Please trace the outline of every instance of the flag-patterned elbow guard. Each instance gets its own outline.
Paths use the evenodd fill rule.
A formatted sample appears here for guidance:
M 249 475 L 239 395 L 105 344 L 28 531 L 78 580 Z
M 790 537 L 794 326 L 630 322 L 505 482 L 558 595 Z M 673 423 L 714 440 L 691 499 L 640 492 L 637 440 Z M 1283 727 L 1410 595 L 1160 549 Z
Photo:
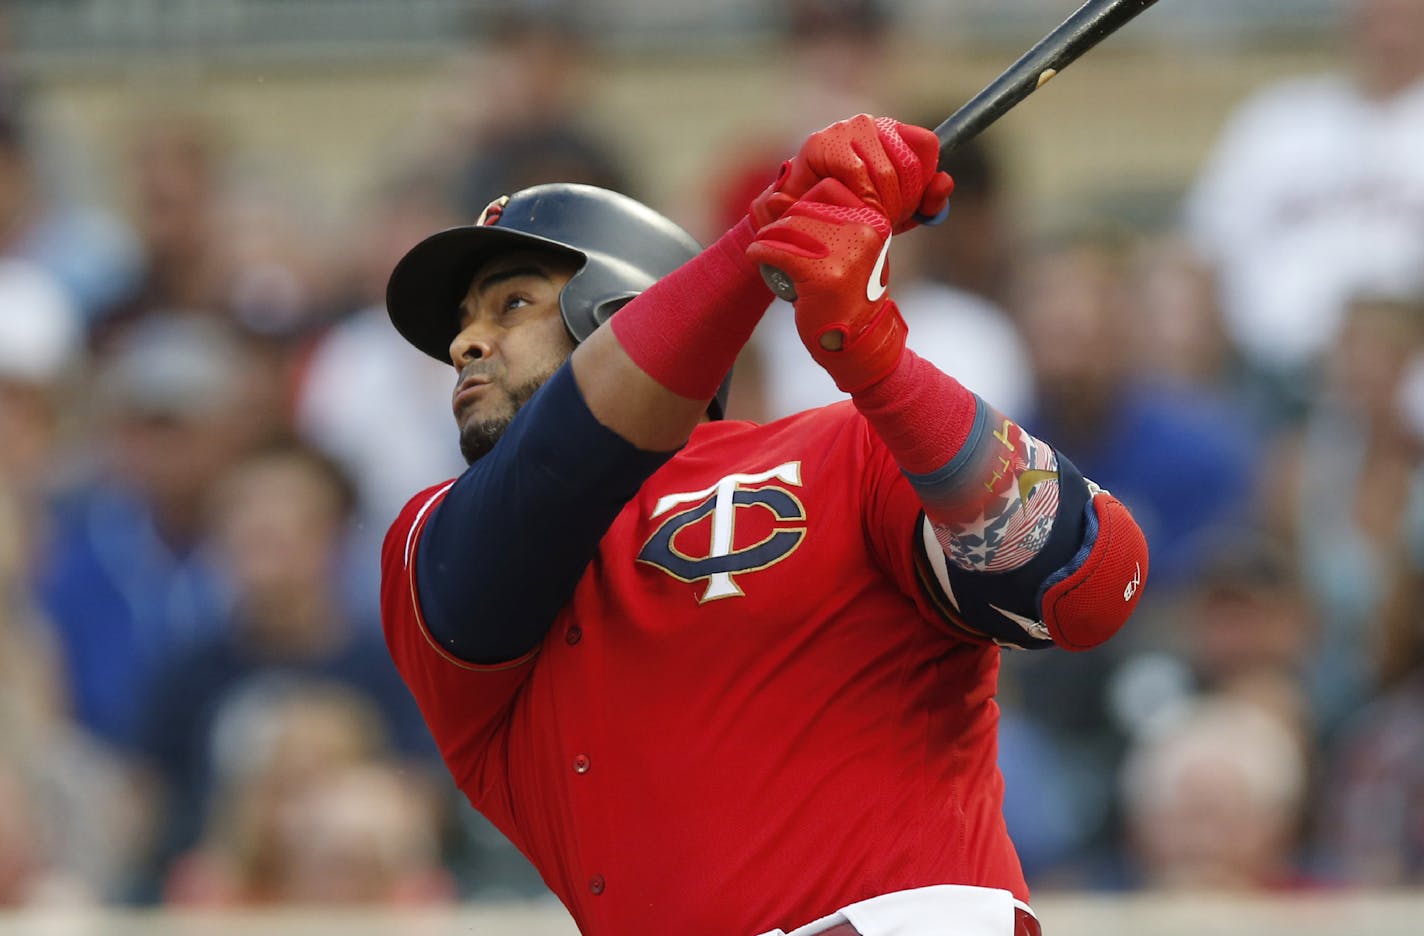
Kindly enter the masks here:
M 1138 605 L 1148 572 L 1148 551 L 1145 536 L 1126 508 L 1115 497 L 1088 481 L 1090 499 L 1086 515 L 1087 523 L 1082 545 L 1071 561 L 1043 582 L 1039 600 L 1043 622 L 1055 644 L 1071 651 L 1087 650 L 1109 639 L 1123 626 Z
M 1006 420 L 994 440 L 1023 443 L 1028 454 L 1020 461 L 1018 473 L 1008 472 L 1003 456 L 994 465 L 996 479 L 1008 478 L 1009 511 L 994 516 L 1014 518 L 1008 525 L 978 517 L 967 522 L 948 520 L 944 508 L 939 508 L 940 521 L 932 520 L 927 507 L 918 548 L 922 582 L 947 623 L 955 631 L 1005 647 L 1033 650 L 1056 646 L 1072 651 L 1086 650 L 1107 640 L 1121 628 L 1137 606 L 1148 567 L 1146 539 L 1122 503 L 1083 476 L 1068 458 L 1022 433 Z M 968 510 L 982 513 L 982 502 Z M 1032 510 L 1014 510 L 1019 503 Z M 922 476 L 911 476 L 912 486 Z

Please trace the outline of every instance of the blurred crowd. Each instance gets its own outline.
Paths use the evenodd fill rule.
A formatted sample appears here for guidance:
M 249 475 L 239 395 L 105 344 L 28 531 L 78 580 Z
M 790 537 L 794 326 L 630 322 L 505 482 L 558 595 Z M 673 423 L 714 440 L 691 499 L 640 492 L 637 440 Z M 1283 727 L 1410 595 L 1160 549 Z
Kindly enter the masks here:
M 473 218 L 493 196 L 544 180 L 588 181 L 641 195 L 614 133 L 581 121 L 580 99 L 597 87 L 597 45 L 548 3 L 524 3 L 482 20 L 444 129 L 386 167 L 354 225 L 332 232 L 301 198 L 246 162 L 201 112 L 141 111 L 117 160 L 123 197 L 100 205 L 57 168 L 32 112 L 38 90 L 0 65 L 0 907 L 110 902 L 232 906 L 300 902 L 431 902 L 542 895 L 542 885 L 520 856 L 458 798 L 383 647 L 376 604 L 378 541 L 407 496 L 462 469 L 448 408 L 451 374 L 401 342 L 384 315 L 383 284 L 396 259 L 423 235 Z M 1133 509 L 1153 548 L 1146 600 L 1125 633 L 1094 653 L 1005 653 L 1001 695 L 1007 819 L 1035 888 L 1206 888 L 1248 891 L 1424 885 L 1424 1 L 1352 0 L 1338 71 L 1264 87 L 1239 105 L 1171 215 L 1149 225 L 1095 212 L 1043 226 L 1015 193 L 993 130 L 952 157 L 957 186 L 948 223 L 898 240 L 892 279 L 916 349 L 1047 440 Z M 784 137 L 729 141 L 706 176 L 704 240 L 734 220 L 807 131 L 863 110 L 934 126 L 937 115 L 901 112 L 878 83 L 895 20 L 873 0 L 784 0 L 785 56 L 803 76 L 789 87 Z M 835 388 L 802 351 L 786 308 L 774 306 L 737 366 L 730 416 L 763 421 L 837 398 Z M 472 87 L 501 106 L 468 107 Z

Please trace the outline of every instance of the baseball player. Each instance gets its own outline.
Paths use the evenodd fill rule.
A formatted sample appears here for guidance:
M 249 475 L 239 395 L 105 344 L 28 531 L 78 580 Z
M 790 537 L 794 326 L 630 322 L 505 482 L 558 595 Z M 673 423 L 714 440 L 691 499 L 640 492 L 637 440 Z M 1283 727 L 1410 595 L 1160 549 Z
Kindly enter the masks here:
M 1022 936 L 1040 932 L 1001 814 L 994 693 L 1000 646 L 1090 648 L 1116 632 L 1136 606 L 1147 571 L 1146 543 L 1122 505 L 1079 475 L 1068 460 L 913 353 L 887 285 L 889 236 L 945 209 L 950 187 L 929 131 L 863 115 L 814 133 L 735 227 L 705 250 L 667 219 L 612 191 L 566 184 L 536 186 L 494 201 L 474 225 L 439 232 L 414 247 L 394 269 L 386 297 L 395 327 L 418 348 L 455 365 L 453 408 L 469 470 L 415 496 L 390 528 L 383 551 L 383 617 L 388 643 L 460 788 L 532 861 L 587 935 Z M 730 365 L 770 300 L 759 266 L 776 268 L 796 288 L 795 319 L 804 345 L 852 399 L 762 425 L 722 420 Z

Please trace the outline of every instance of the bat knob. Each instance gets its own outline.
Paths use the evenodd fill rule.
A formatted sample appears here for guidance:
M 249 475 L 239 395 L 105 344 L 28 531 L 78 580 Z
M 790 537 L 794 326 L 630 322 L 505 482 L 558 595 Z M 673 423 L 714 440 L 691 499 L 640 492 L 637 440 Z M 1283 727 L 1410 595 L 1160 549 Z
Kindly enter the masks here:
M 760 270 L 762 277 L 768 288 L 780 298 L 788 302 L 795 302 L 797 298 L 796 288 L 789 276 L 779 269 L 762 263 Z

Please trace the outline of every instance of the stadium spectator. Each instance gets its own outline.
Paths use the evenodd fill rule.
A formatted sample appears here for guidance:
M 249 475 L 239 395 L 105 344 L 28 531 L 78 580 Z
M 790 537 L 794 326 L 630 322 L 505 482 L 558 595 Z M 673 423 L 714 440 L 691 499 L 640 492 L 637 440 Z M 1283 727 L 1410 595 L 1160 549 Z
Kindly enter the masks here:
M 1187 199 L 1185 209 L 1187 231 L 1219 275 L 1223 306 L 1231 336 L 1253 371 L 1275 399 L 1268 419 L 1296 418 L 1306 402 L 1300 393 L 1337 334 L 1350 298 L 1363 291 L 1397 290 L 1417 283 L 1424 264 L 1424 87 L 1424 6 L 1414 0 L 1350 0 L 1348 18 L 1348 70 L 1292 79 L 1259 90 L 1233 114 Z
M 1319 814 L 1313 854 L 1321 873 L 1353 886 L 1376 888 L 1418 887 L 1424 884 L 1424 628 L 1419 624 L 1418 601 L 1424 580 L 1417 567 L 1413 568 L 1407 593 L 1410 604 L 1401 610 L 1411 632 L 1408 655 L 1399 662 L 1402 673 L 1388 690 L 1378 695 L 1349 719 L 1329 755 L 1319 793 Z
M 1118 803 L 1100 779 L 1119 767 L 1132 729 L 1115 715 L 1112 692 L 1116 676 L 1128 655 L 1162 642 L 1161 614 L 1170 597 L 1190 587 L 1211 549 L 1213 527 L 1248 510 L 1255 454 L 1244 426 L 1225 406 L 1196 387 L 1162 384 L 1139 370 L 1134 352 L 1140 326 L 1133 268 L 1135 238 L 1117 227 L 1085 222 L 1047 237 L 1026 254 L 1018 271 L 1014 317 L 1023 330 L 1036 391 L 1024 424 L 1061 442 L 1064 452 L 1135 512 L 1152 549 L 1151 578 L 1159 593 L 1139 610 L 1138 624 L 1128 641 L 1098 653 L 1054 657 L 1007 653 L 1001 661 L 1001 695 L 1005 723 L 1018 745 L 1005 747 L 1006 815 L 1011 827 L 1029 826 L 1030 842 L 1054 830 L 1034 821 L 1036 777 L 1045 764 L 1063 779 L 1057 793 L 1071 803 L 1054 838 L 1043 843 L 1041 872 L 1062 883 L 1090 883 L 1106 873 L 1116 851 Z
M 130 119 L 126 167 L 131 213 L 142 243 L 141 278 L 95 329 L 90 344 L 104 352 L 127 330 L 155 314 L 215 320 L 244 343 L 244 415 L 256 436 L 290 432 L 293 388 L 306 344 L 329 315 L 336 290 L 333 255 L 339 254 L 342 241 L 332 233 L 330 219 L 297 180 L 259 155 L 239 154 L 208 116 L 192 110 L 154 107 Z
M 1303 885 L 1298 847 L 1301 816 L 1307 790 L 1307 766 L 1296 729 L 1251 701 L 1230 696 L 1210 696 L 1193 703 L 1174 724 L 1140 742 L 1128 756 L 1121 777 L 1131 855 L 1126 883 L 1164 890 L 1254 892 L 1295 889 Z
M 1162 382 L 1249 403 L 1250 388 L 1244 379 L 1241 355 L 1227 334 L 1212 273 L 1202 255 L 1177 231 L 1143 232 L 1133 250 L 1134 295 L 1141 326 L 1134 330 L 1136 369 Z
M 442 126 L 452 129 L 435 154 L 436 163 L 446 165 L 452 203 L 464 223 L 476 217 L 493 198 L 535 184 L 552 181 L 579 182 L 628 191 L 635 184 L 611 135 L 588 119 L 586 106 L 594 50 L 580 6 L 565 0 L 503 1 L 471 18 L 476 43 L 449 87 L 451 95 L 443 105 Z
M 215 794 L 207 812 L 202 841 L 173 864 L 164 883 L 164 901 L 174 905 L 231 907 L 319 903 L 421 903 L 449 900 L 454 892 L 450 876 L 439 864 L 439 804 L 417 775 L 397 768 L 391 763 L 380 714 L 363 695 L 336 683 L 314 679 L 265 686 L 229 710 L 213 734 Z
M 453 877 L 441 864 L 437 802 L 430 792 L 411 782 L 407 773 L 389 764 L 375 763 L 343 769 L 320 785 L 308 785 L 283 805 L 288 817 L 282 828 L 282 853 L 286 870 L 277 899 L 296 904 L 339 904 L 392 903 L 405 906 L 451 902 L 457 894 Z
M 0 726 L 0 905 L 11 907 L 34 904 L 56 905 L 121 898 L 126 892 L 134 866 L 146 844 L 151 824 L 151 799 L 137 774 L 73 723 L 67 714 L 64 675 L 52 629 L 37 607 L 29 584 L 35 526 L 21 520 L 20 504 L 11 488 L 0 482 Z
M 1272 685 L 1293 687 L 1289 698 L 1282 699 L 1279 714 L 1291 722 L 1308 725 L 1311 717 L 1299 688 L 1305 667 L 1315 651 L 1319 633 L 1315 610 L 1292 554 L 1267 536 L 1248 530 L 1226 528 L 1215 537 L 1198 582 L 1181 601 L 1169 629 L 1177 638 L 1172 645 L 1191 670 L 1191 682 L 1198 693 L 1254 693 L 1256 688 Z
M 70 695 L 57 635 L 39 605 L 33 583 L 41 546 L 49 535 L 49 509 L 71 456 L 66 414 L 72 372 L 83 363 L 83 318 L 58 283 L 35 264 L 14 259 L 0 259 L 0 482 L 0 725 L 0 761 L 4 761 L 6 806 L 29 811 L 0 822 L 8 836 L 36 835 L 43 841 L 34 846 L 44 881 L 64 880 L 62 891 L 106 900 L 123 894 L 133 863 L 147 836 L 148 804 L 137 776 L 73 722 L 67 709 Z M 3 886 L 10 900 L 19 899 L 13 889 L 33 885 L 11 876 Z M 0 848 L 26 848 L 22 841 L 8 840 Z M 6 863 L 7 875 L 20 873 L 19 867 Z
M 1409 551 L 1411 514 L 1420 509 L 1415 478 L 1424 439 L 1410 418 L 1410 371 L 1424 342 L 1424 300 L 1362 297 L 1348 304 L 1337 335 L 1322 364 L 1324 383 L 1303 427 L 1277 440 L 1261 496 L 1269 523 L 1292 548 L 1321 623 L 1320 641 L 1308 671 L 1308 686 L 1318 728 L 1325 737 L 1381 687 L 1380 652 L 1388 633 L 1380 621 L 1401 571 L 1397 558 Z
M 121 751 L 132 752 L 140 707 L 152 676 L 168 657 L 219 627 L 225 602 L 214 565 L 201 549 L 204 504 L 210 482 L 248 442 L 238 410 L 243 376 L 242 348 L 213 321 L 151 317 L 102 358 L 93 385 L 94 410 L 84 428 L 95 465 L 58 498 L 48 539 L 36 571 L 42 608 L 57 628 L 75 717 L 88 731 Z
M 1018 279 L 1018 295 L 1013 314 L 1024 331 L 1037 394 L 1025 424 L 1058 440 L 1071 459 L 1132 509 L 1152 548 L 1152 578 L 1159 595 L 1192 580 L 1203 557 L 1206 538 L 1219 523 L 1236 521 L 1250 510 L 1259 443 L 1252 437 L 1250 423 L 1226 401 L 1192 387 L 1167 383 L 1142 370 L 1135 355 L 1143 325 L 1132 275 L 1133 233 L 1112 226 L 1085 223 L 1048 237 L 1025 258 Z
M 73 147 L 38 130 L 28 100 L 17 79 L 5 69 L 4 50 L 0 51 L 0 133 L 0 256 L 35 263 L 53 277 L 88 324 L 98 321 L 132 288 L 138 273 L 138 248 L 133 232 L 114 216 L 85 200 L 78 180 L 65 177 L 64 169 L 87 169 L 73 166 Z
M 139 236 L 141 255 L 140 277 L 97 327 L 93 343 L 106 347 L 118 331 L 155 312 L 219 314 L 227 306 L 225 290 L 229 272 L 224 252 L 219 216 L 226 176 L 225 152 L 215 128 L 205 119 L 192 114 L 157 112 L 136 117 L 130 135 L 125 166 L 129 202 L 127 210 Z
M 0 439 L 0 488 L 6 488 L 16 501 L 17 517 L 30 529 L 38 526 L 42 509 L 52 492 L 54 477 L 66 456 L 61 440 L 67 372 L 83 361 L 83 319 L 56 280 L 37 265 L 15 259 L 0 259 Z
M 1418 671 L 1362 709 L 1340 736 L 1321 788 L 1321 830 L 1315 856 L 1322 872 L 1349 885 L 1367 888 L 1419 888 L 1424 882 L 1424 818 L 1420 813 L 1424 795 L 1424 705 L 1424 680 Z
M 228 714 L 275 685 L 318 680 L 342 686 L 364 698 L 381 720 L 381 730 L 401 755 L 434 760 L 433 745 L 420 715 L 389 659 L 374 620 L 361 618 L 368 609 L 350 605 L 339 576 L 354 494 L 346 475 L 330 458 L 307 445 L 283 442 L 259 449 L 224 472 L 214 486 L 211 525 L 213 552 L 231 591 L 231 612 L 213 636 L 174 653 L 152 680 L 141 720 L 140 749 L 161 773 L 169 793 L 160 861 L 194 845 L 215 784 L 214 746 Z

